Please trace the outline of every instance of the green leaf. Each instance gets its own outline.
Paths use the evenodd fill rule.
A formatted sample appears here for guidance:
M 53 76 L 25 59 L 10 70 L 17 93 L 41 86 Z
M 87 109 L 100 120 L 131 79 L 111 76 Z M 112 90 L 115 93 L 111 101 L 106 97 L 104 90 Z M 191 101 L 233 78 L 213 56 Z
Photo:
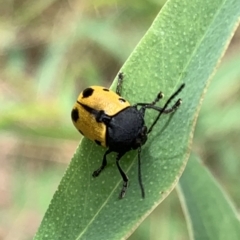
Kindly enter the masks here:
M 183 170 L 188 158 L 194 128 L 201 98 L 211 74 L 229 42 L 235 28 L 240 11 L 238 1 L 234 0 L 225 1 L 221 0 L 210 1 L 194 0 L 184 1 L 170 0 L 163 8 L 145 35 L 122 68 L 125 75 L 122 95 L 132 103 L 143 102 L 152 102 L 160 90 L 164 93 L 166 99 L 185 81 L 186 86 L 179 96 L 184 100 L 182 105 L 175 114 L 163 116 L 150 135 L 149 139 L 142 149 L 142 176 L 146 194 L 146 198 L 142 200 L 137 177 L 137 151 L 128 152 L 120 162 L 130 179 L 130 186 L 124 199 L 119 201 L 118 196 L 122 186 L 122 181 L 119 173 L 115 165 L 115 157 L 113 153 L 108 159 L 108 166 L 96 180 L 91 177 L 92 172 L 100 166 L 105 149 L 100 147 L 86 139 L 82 141 L 73 158 L 57 190 L 41 224 L 35 239 L 117 239 L 126 238 L 157 205 L 166 197 L 176 184 Z M 155 111 L 148 111 L 146 115 L 146 125 L 150 125 L 156 115 Z
M 214 136 L 216 139 L 216 136 L 223 136 L 231 132 L 236 134 L 240 129 L 239 120 L 239 102 L 238 97 L 239 95 L 238 88 L 240 76 L 240 57 L 238 53 L 235 57 L 224 62 L 221 67 L 217 72 L 212 81 L 210 87 L 206 96 L 204 100 L 202 109 L 201 110 L 201 117 L 199 120 L 196 128 L 195 137 L 198 138 L 198 142 L 202 137 L 202 141 L 206 142 L 206 137 L 211 139 Z M 208 127 L 207 134 L 203 131 Z M 214 123 L 218 122 L 218 124 Z M 213 113 L 214 108 L 214 115 Z
M 199 240 L 217 240 L 215 239 L 222 240 L 228 239 L 235 240 L 240 240 L 240 223 L 237 214 L 237 210 L 233 206 L 227 196 L 213 177 L 203 164 L 200 162 L 196 156 L 192 155 L 191 156 L 186 168 L 179 182 L 178 190 L 181 201 L 186 217 L 192 239 Z

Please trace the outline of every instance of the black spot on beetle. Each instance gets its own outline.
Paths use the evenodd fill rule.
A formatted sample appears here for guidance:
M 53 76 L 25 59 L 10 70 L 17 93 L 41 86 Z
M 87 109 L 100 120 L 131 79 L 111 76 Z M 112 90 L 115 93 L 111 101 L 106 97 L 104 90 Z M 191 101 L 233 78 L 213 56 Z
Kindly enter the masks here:
M 87 88 L 83 91 L 82 95 L 83 93 L 83 98 L 85 98 L 89 97 L 93 94 L 94 90 L 93 88 Z
M 122 102 L 126 102 L 126 100 L 122 98 L 119 98 L 119 101 Z
M 95 140 L 95 142 L 96 144 L 101 146 L 101 142 L 97 140 Z
M 77 122 L 80 117 L 79 118 L 79 113 L 77 108 L 74 108 L 71 113 L 71 117 L 74 122 Z
M 109 91 L 109 89 L 105 88 L 103 88 L 103 91 Z

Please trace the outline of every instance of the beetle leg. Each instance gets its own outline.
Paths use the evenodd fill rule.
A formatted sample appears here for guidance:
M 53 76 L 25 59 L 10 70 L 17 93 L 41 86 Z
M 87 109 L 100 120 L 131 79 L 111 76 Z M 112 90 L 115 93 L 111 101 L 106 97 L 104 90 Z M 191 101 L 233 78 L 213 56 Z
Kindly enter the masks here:
M 182 84 L 177 90 L 177 91 L 172 94 L 163 107 L 156 118 L 155 119 L 151 126 L 150 127 L 147 133 L 149 134 L 150 133 L 157 122 L 162 114 L 163 113 L 167 110 L 167 108 L 170 103 L 182 90 L 185 86 L 185 84 Z M 174 104 L 175 108 L 176 109 L 181 103 L 181 99 L 177 99 L 179 100 Z
M 182 101 L 181 99 L 178 99 L 173 106 L 169 108 L 164 110 L 164 108 L 159 107 L 151 105 L 147 106 L 144 107 L 146 108 L 150 108 L 163 113 L 166 114 L 174 112 L 177 108 L 181 105 Z
M 167 107 L 174 97 L 184 88 L 185 84 L 182 84 L 178 90 L 169 98 L 167 102 L 164 106 L 163 108 L 155 106 L 156 103 L 164 97 L 163 93 L 161 92 L 160 92 L 152 103 L 138 103 L 134 105 L 135 107 L 140 106 L 142 106 L 142 109 L 140 109 L 143 113 L 143 117 L 145 112 L 146 108 L 153 109 L 162 113 L 167 114 L 175 111 L 181 104 L 181 99 L 178 99 L 173 106 L 167 109 Z
M 119 161 L 124 154 L 125 153 L 121 154 L 123 153 L 120 154 L 120 152 L 117 156 L 116 161 L 117 166 L 123 180 L 123 186 L 121 191 L 119 197 L 121 200 L 125 195 L 126 191 L 128 187 L 128 178 L 126 174 L 122 169 L 119 163 Z
M 104 168 L 106 167 L 107 163 L 107 158 L 106 160 L 107 153 L 108 155 L 111 151 L 112 152 L 109 148 L 105 153 L 103 157 L 102 164 L 100 167 L 101 168 L 99 168 L 93 172 L 92 176 L 95 177 L 99 176 L 99 175 Z
M 117 85 L 116 92 L 120 97 L 121 95 L 122 84 L 124 76 L 122 72 L 121 71 L 118 75 L 118 81 Z
M 138 107 L 136 106 L 141 106 L 147 108 L 149 106 L 153 106 L 160 100 L 164 97 L 163 93 L 161 92 L 160 92 L 152 103 L 137 103 L 134 105 L 132 106 Z

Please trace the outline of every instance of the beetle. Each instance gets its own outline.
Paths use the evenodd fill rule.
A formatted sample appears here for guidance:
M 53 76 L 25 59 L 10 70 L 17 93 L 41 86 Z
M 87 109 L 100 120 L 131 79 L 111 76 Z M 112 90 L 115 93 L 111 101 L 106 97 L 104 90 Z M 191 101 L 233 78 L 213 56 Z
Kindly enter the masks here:
M 73 123 L 81 134 L 100 145 L 107 148 L 103 156 L 102 163 L 100 167 L 93 172 L 92 176 L 97 177 L 107 165 L 107 155 L 113 152 L 117 152 L 116 160 L 116 164 L 123 181 L 123 185 L 119 197 L 120 199 L 124 197 L 127 189 L 129 180 L 126 174 L 119 163 L 124 154 L 131 150 L 138 150 L 138 179 L 141 191 L 142 198 L 146 197 L 142 181 L 141 172 L 141 152 L 142 146 L 147 142 L 148 135 L 156 124 L 163 113 L 168 114 L 173 112 L 181 105 L 182 101 L 180 98 L 174 103 L 172 107 L 168 108 L 171 101 L 181 92 L 185 85 L 183 84 L 173 93 L 162 108 L 154 105 L 164 96 L 162 92 L 159 93 L 152 103 L 137 103 L 132 105 L 121 96 L 121 88 L 124 76 L 123 73 L 119 73 L 116 93 L 106 88 L 98 86 L 92 86 L 87 88 L 82 91 L 72 109 L 71 116 Z M 159 112 L 157 116 L 149 128 L 145 124 L 144 118 L 146 109 L 152 109 Z

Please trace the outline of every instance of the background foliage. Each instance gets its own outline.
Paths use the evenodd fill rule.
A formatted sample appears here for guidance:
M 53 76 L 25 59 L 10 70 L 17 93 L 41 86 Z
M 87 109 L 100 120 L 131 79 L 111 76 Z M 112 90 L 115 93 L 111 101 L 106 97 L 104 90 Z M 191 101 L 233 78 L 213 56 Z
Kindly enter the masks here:
M 31 239 L 35 233 L 70 159 L 78 144 L 80 136 L 72 125 L 70 118 L 70 110 L 80 90 L 89 85 L 95 84 L 108 86 L 122 64 L 148 28 L 164 2 L 151 0 L 138 2 L 130 1 L 73 1 L 62 1 L 46 0 L 37 2 L 33 1 L 20 1 L 12 0 L 1 4 L 0 13 L 0 115 L 0 164 L 0 239 Z M 229 49 L 217 73 L 210 86 L 201 110 L 195 133 L 193 148 L 202 158 L 213 174 L 229 194 L 238 208 L 240 207 L 239 177 L 240 163 L 239 139 L 240 131 L 239 119 L 240 89 L 240 31 L 236 32 Z M 186 224 L 176 193 L 174 191 L 141 225 L 133 234 L 130 239 L 188 239 Z

